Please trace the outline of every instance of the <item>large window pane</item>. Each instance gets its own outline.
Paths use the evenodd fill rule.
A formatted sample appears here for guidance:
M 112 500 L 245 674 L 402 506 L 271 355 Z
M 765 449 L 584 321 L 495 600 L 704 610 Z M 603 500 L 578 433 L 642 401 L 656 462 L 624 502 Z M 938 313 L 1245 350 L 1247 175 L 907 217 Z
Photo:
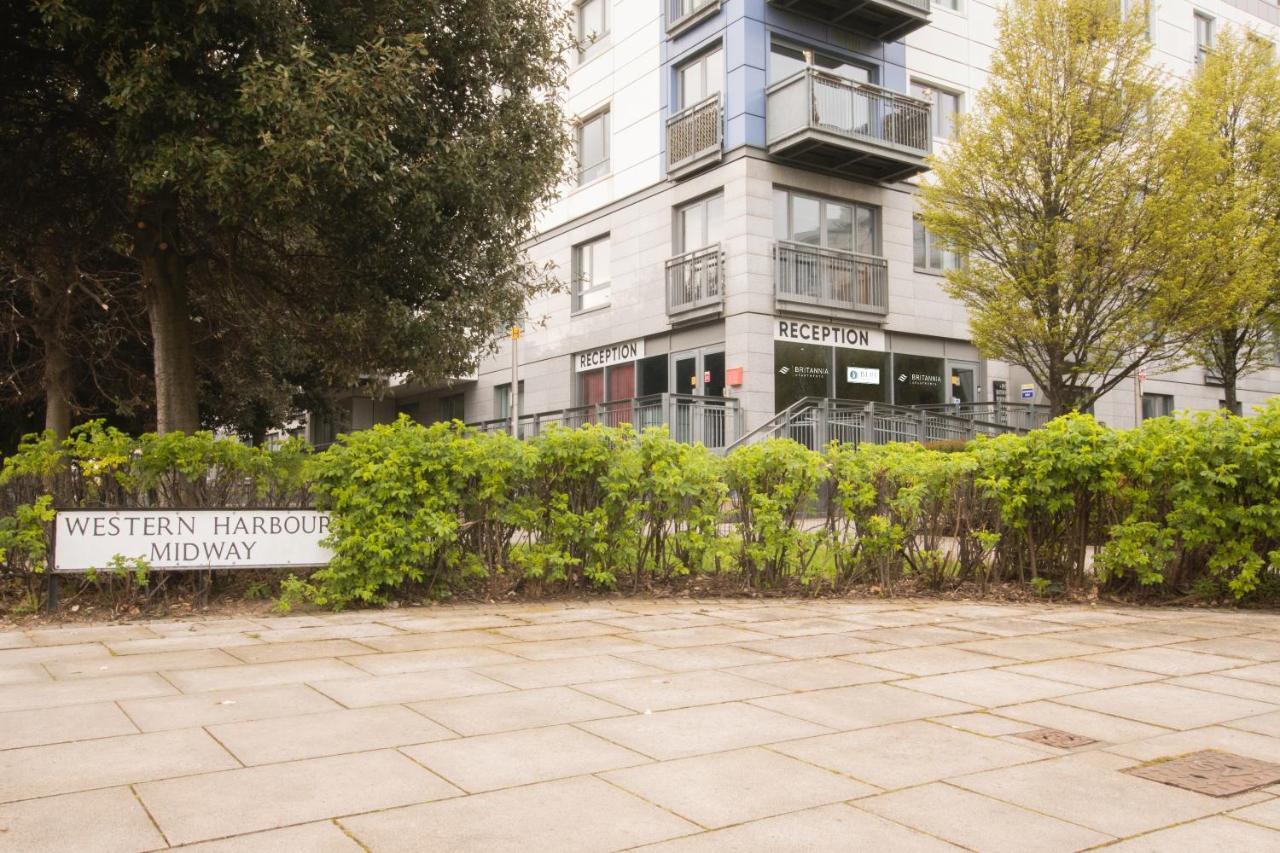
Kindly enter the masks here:
M 790 239 L 790 229 L 789 208 L 790 194 L 784 190 L 775 189 L 773 193 L 773 214 L 775 239 L 782 240 Z
M 831 347 L 775 341 L 775 406 L 778 412 L 806 396 L 829 397 Z
M 889 355 L 883 352 L 837 348 L 834 352 L 836 397 L 843 399 L 882 402 L 889 402 L 889 382 L 890 378 Z
M 922 221 L 918 216 L 913 219 L 913 250 L 914 266 L 918 268 L 925 268 L 927 264 L 926 232 Z
M 863 254 L 880 255 L 876 231 L 876 218 L 874 209 L 858 205 L 855 209 L 856 215 L 856 237 L 854 250 Z
M 706 215 L 706 207 L 700 203 L 685 207 L 681 212 L 681 251 L 688 252 L 701 248 L 705 245 Z
M 714 245 L 722 241 L 723 196 L 717 195 L 707 201 L 706 225 L 707 227 L 704 245 Z
M 821 223 L 820 204 L 818 200 L 801 196 L 792 196 L 792 218 L 790 239 L 796 242 L 814 245 L 821 245 Z
M 853 210 L 850 206 L 828 202 L 825 206 L 826 214 L 827 241 L 826 245 L 831 248 L 847 251 L 854 251 L 853 218 Z
M 901 354 L 893 354 L 894 391 L 894 403 L 898 405 L 916 405 L 945 403 L 945 385 L 943 377 L 944 364 L 942 358 Z
M 610 304 L 610 253 L 608 236 L 575 246 L 573 256 L 573 284 L 574 310 L 586 310 Z
M 580 169 L 579 183 L 585 183 L 607 174 L 609 170 L 609 112 L 605 111 L 585 120 L 579 129 L 578 140 L 578 158 Z
M 786 78 L 805 68 L 807 63 L 804 53 L 799 49 L 774 41 L 771 45 L 769 61 L 769 82 L 772 83 Z

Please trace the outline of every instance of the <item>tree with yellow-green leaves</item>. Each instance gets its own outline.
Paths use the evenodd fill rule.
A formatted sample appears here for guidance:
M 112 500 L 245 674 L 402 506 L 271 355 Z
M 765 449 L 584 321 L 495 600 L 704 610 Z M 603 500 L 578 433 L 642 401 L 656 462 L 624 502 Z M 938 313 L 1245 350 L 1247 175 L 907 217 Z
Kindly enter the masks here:
M 946 289 L 966 306 L 975 343 L 987 355 L 1025 368 L 1043 391 L 1054 414 L 1088 406 L 1145 365 L 1168 361 L 1183 353 L 1203 304 L 1196 289 L 1165 275 L 1164 224 L 1152 200 L 1163 180 L 1159 141 L 1165 137 L 1169 111 L 1160 73 L 1152 64 L 1142 11 L 1122 15 L 1115 0 L 1012 0 L 999 12 L 999 36 L 987 85 L 978 96 L 974 111 L 959 122 L 955 140 L 934 158 L 932 175 L 921 187 L 924 223 L 944 244 L 968 257 L 965 267 L 948 272 Z
M 1237 386 L 1241 378 L 1274 362 L 1280 328 L 1280 69 L 1269 42 L 1226 30 L 1180 94 L 1172 130 L 1164 149 L 1167 178 L 1157 200 L 1171 262 L 1165 275 L 1174 288 L 1198 288 L 1209 298 L 1211 309 L 1189 348 L 1194 360 L 1223 382 L 1226 408 L 1239 414 Z

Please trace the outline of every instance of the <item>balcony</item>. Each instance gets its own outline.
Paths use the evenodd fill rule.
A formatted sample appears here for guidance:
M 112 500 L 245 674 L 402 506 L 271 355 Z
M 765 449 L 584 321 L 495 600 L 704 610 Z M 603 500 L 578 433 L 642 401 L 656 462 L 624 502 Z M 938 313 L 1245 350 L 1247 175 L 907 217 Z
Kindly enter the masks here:
M 721 8 L 721 0 L 667 0 L 667 32 L 669 36 L 674 36 L 713 15 Z
M 722 153 L 723 125 L 720 95 L 716 94 L 669 117 L 667 123 L 668 176 L 673 178 L 685 176 L 720 160 Z
M 769 153 L 815 167 L 858 178 L 885 181 L 897 180 L 928 170 L 926 159 L 931 149 L 930 103 L 873 85 L 857 82 L 809 68 L 773 84 L 766 91 L 767 142 Z
M 667 314 L 673 323 L 691 321 L 719 315 L 723 306 L 724 294 L 724 255 L 719 244 L 683 254 L 666 261 L 666 272 Z
M 535 437 L 550 427 L 576 428 L 590 423 L 613 427 L 629 424 L 639 430 L 666 425 L 672 437 L 678 441 L 691 444 L 700 443 L 711 449 L 720 449 L 737 440 L 743 434 L 743 416 L 738 399 L 696 395 L 665 393 L 525 415 L 519 418 L 519 437 L 525 439 Z M 511 432 L 511 419 L 497 419 L 467 425 L 486 433 Z
M 769 0 L 774 6 L 825 22 L 834 26 L 867 34 L 881 41 L 895 41 L 929 23 L 930 0 Z
M 790 242 L 777 242 L 774 249 L 775 269 L 775 302 L 777 310 L 811 312 L 818 308 L 824 313 L 837 312 L 850 319 L 881 319 L 887 312 L 887 262 L 885 258 Z

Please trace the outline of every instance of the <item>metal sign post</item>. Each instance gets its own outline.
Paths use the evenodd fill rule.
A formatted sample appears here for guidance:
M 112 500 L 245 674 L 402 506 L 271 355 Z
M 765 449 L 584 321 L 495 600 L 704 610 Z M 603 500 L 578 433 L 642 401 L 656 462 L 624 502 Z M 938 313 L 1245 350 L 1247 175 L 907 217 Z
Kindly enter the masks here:
M 511 385 L 509 395 L 509 406 L 511 418 L 511 434 L 513 438 L 519 438 L 518 426 L 520 414 L 519 391 L 519 361 L 518 352 L 519 342 L 522 332 L 521 326 L 513 325 L 510 330 L 512 362 L 511 367 Z

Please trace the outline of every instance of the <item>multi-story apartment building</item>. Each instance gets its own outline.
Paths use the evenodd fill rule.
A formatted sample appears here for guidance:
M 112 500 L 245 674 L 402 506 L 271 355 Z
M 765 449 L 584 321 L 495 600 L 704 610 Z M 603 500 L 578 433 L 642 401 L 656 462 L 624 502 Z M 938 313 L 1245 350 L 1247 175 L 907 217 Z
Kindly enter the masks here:
M 931 151 L 946 145 L 954 114 L 965 112 L 984 81 L 995 37 L 996 5 L 984 0 L 584 0 L 573 9 L 584 48 L 573 57 L 566 103 L 577 132 L 576 177 L 545 215 L 530 255 L 555 265 L 568 289 L 531 303 L 519 347 L 519 408 L 528 420 L 666 422 L 685 437 L 723 444 L 807 396 L 914 405 L 1019 399 L 1030 378 L 1016 367 L 985 358 L 970 342 L 965 312 L 941 287 L 943 272 L 958 260 L 936 246 L 916 218 L 916 189 Z M 359 428 L 407 412 L 422 422 L 453 418 L 474 422 L 509 418 L 513 403 L 509 341 L 471 375 L 437 389 L 400 385 L 382 399 L 354 399 L 345 428 Z M 1155 59 L 1173 75 L 1188 75 L 1223 26 L 1243 27 L 1275 42 L 1280 32 L 1280 9 L 1269 0 L 1158 0 L 1149 17 Z M 1095 414 L 1113 426 L 1133 425 L 1137 417 L 1218 406 L 1222 391 L 1200 367 L 1147 377 L 1140 398 L 1132 381 L 1121 385 L 1098 404 Z M 1246 409 L 1280 392 L 1280 367 L 1249 377 L 1241 394 Z

